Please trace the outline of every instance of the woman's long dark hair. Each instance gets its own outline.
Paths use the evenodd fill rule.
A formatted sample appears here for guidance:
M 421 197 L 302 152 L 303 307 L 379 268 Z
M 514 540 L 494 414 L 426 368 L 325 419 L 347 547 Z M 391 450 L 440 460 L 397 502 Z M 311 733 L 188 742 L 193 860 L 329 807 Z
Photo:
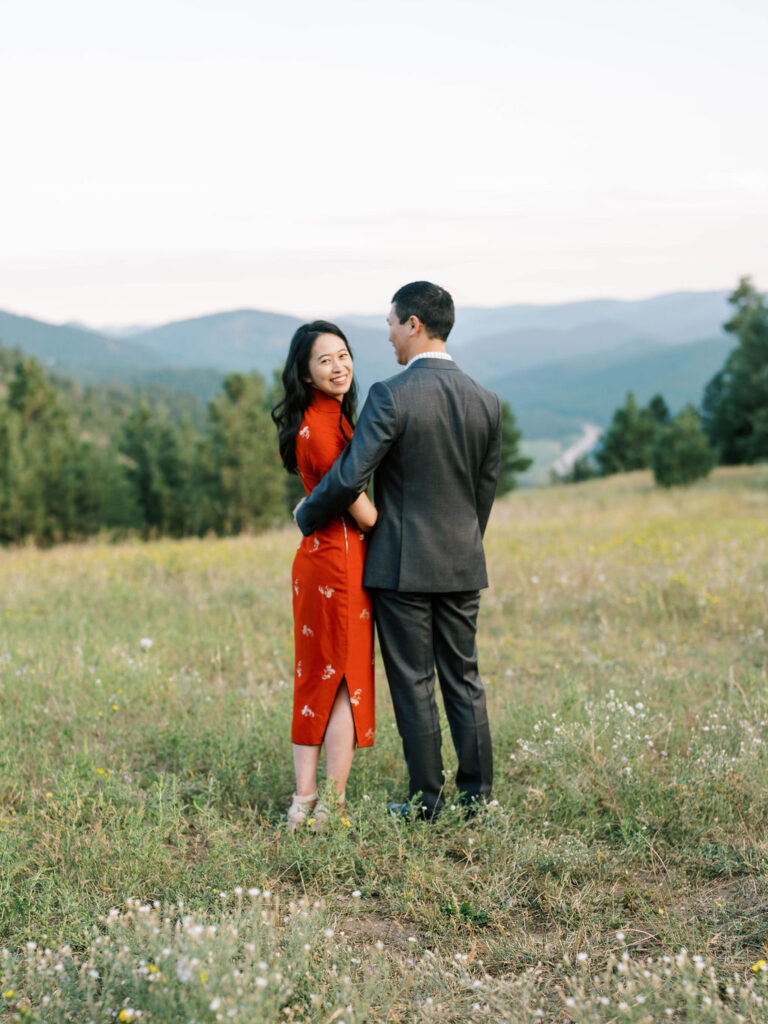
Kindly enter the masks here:
M 284 392 L 283 398 L 270 413 L 278 429 L 280 455 L 285 469 L 290 473 L 297 473 L 295 441 L 305 411 L 311 402 L 313 386 L 304 379 L 309 376 L 309 362 L 314 341 L 320 334 L 333 334 L 343 341 L 352 358 L 352 352 L 346 337 L 339 327 L 329 321 L 317 320 L 299 327 L 292 338 L 282 377 Z M 350 425 L 354 425 L 357 397 L 356 381 L 353 374 L 352 385 L 340 403 L 340 414 L 346 417 Z

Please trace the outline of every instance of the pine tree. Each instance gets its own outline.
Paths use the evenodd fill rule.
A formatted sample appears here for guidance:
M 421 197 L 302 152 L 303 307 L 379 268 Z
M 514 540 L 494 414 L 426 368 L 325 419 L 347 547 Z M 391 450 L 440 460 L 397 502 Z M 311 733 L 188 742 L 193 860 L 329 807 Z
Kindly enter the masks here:
M 520 452 L 521 431 L 517 428 L 516 419 L 508 401 L 502 401 L 501 405 L 502 419 L 501 462 L 496 494 L 500 496 L 512 491 L 517 485 L 516 474 L 524 472 L 532 465 L 532 459 L 524 456 Z
M 624 406 L 615 411 L 611 424 L 603 436 L 601 444 L 594 456 L 605 475 L 648 468 L 651 463 L 653 441 L 659 425 L 659 418 L 667 407 L 659 395 L 652 400 L 652 405 L 642 408 L 638 406 L 633 392 L 628 392 Z
M 688 405 L 682 412 L 657 432 L 652 451 L 652 466 L 656 483 L 662 486 L 688 485 L 696 480 L 707 476 L 716 463 L 717 457 L 701 427 L 700 415 L 694 406 Z
M 203 456 L 207 497 L 206 519 L 216 531 L 223 534 L 233 534 L 264 529 L 285 517 L 285 486 L 274 434 L 274 427 L 268 413 L 268 399 L 261 376 L 254 372 L 248 375 L 237 373 L 228 375 L 223 382 L 224 392 L 209 404 L 210 429 Z
M 145 536 L 167 533 L 179 535 L 185 533 L 186 522 L 183 509 L 183 494 L 185 482 L 185 466 L 180 447 L 179 436 L 163 414 L 152 410 L 143 398 L 139 398 L 131 413 L 123 424 L 120 451 L 128 461 L 126 472 L 132 487 L 135 500 L 142 516 L 142 528 Z
M 726 464 L 751 463 L 768 457 L 768 312 L 763 295 L 758 292 L 748 277 L 743 277 L 729 300 L 736 310 L 734 316 L 723 326 L 740 340 L 728 357 L 723 367 L 706 385 L 702 405 L 704 429 L 711 443 L 718 450 L 720 461 Z
M 0 418 L 0 540 L 18 541 L 30 536 L 42 544 L 69 539 L 78 534 L 77 513 L 77 483 L 73 468 L 73 454 L 76 444 L 70 418 L 40 363 L 33 356 L 17 360 L 7 386 L 7 396 Z

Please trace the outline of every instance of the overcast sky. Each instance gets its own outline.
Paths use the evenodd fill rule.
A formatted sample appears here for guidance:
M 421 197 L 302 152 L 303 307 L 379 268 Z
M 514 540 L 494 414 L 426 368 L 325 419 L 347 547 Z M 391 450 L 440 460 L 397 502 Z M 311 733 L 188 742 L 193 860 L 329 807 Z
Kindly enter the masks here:
M 311 317 L 386 310 L 392 292 L 408 279 L 429 278 L 447 286 L 461 305 L 549 302 L 604 296 L 631 298 L 680 289 L 730 288 L 747 272 L 768 289 L 768 135 L 766 123 L 768 6 L 764 0 L 537 0 L 322 0 L 138 0 L 118 5 L 95 0 L 3 0 L 0 32 L 0 309 L 57 321 L 75 318 L 95 324 L 153 323 L 245 306 Z

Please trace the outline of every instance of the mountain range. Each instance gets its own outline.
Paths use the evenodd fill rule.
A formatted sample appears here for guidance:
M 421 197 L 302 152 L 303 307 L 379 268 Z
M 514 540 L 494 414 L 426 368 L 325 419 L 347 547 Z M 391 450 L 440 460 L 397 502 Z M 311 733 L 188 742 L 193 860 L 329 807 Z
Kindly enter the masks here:
M 578 433 L 585 420 L 604 426 L 630 389 L 642 403 L 659 391 L 674 412 L 688 402 L 699 403 L 704 385 L 722 365 L 735 340 L 721 329 L 730 312 L 726 291 L 671 293 L 643 300 L 597 300 L 551 305 L 513 305 L 496 308 L 460 307 L 448 347 L 464 370 L 511 402 L 525 437 L 564 440 Z M 286 353 L 290 337 L 302 321 L 287 315 L 244 308 L 150 327 L 94 329 L 78 324 L 57 325 L 0 311 L 0 343 L 35 355 L 49 368 L 85 383 L 108 381 L 157 383 L 208 398 L 219 389 L 223 373 L 256 369 L 269 380 Z M 383 314 L 376 316 L 342 316 L 335 319 L 350 339 L 362 392 L 373 382 L 397 372 Z

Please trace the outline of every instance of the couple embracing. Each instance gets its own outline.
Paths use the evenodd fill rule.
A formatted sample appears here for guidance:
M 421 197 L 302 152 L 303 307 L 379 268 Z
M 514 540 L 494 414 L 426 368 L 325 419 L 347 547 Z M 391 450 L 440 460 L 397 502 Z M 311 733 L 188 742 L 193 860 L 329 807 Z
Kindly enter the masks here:
M 301 326 L 293 337 L 283 375 L 284 397 L 274 411 L 284 468 L 300 475 L 307 494 L 294 513 L 303 538 L 294 561 L 292 577 L 295 644 L 295 665 L 292 737 L 297 788 L 287 817 L 292 830 L 309 821 L 315 830 L 326 825 L 330 810 L 318 802 L 316 776 L 321 746 L 325 746 L 327 774 L 341 803 L 356 746 L 371 746 L 374 740 L 373 626 L 375 622 L 410 780 L 409 799 L 417 798 L 420 817 L 434 818 L 443 806 L 445 784 L 438 713 L 434 690 L 436 668 L 457 760 L 457 797 L 469 810 L 488 797 L 492 783 L 492 753 L 484 690 L 478 671 L 476 636 L 480 589 L 488 585 L 482 540 L 495 494 L 501 454 L 501 411 L 498 399 L 462 372 L 445 348 L 455 318 L 451 294 L 430 282 L 413 282 L 396 291 L 388 318 L 389 338 L 403 372 L 372 386 L 354 431 L 356 393 L 351 350 L 340 328 L 324 320 Z M 409 816 L 412 803 L 389 804 L 390 812 Z M 373 474 L 374 503 L 365 493 Z

